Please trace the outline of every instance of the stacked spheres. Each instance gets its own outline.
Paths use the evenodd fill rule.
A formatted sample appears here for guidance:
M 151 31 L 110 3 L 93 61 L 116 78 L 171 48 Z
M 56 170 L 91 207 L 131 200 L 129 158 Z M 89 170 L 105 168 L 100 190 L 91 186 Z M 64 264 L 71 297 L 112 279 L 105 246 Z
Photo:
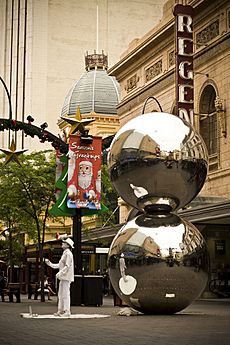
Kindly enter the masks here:
M 123 200 L 139 211 L 139 215 L 124 225 L 115 237 L 110 247 L 108 260 L 110 280 L 116 292 L 121 299 L 130 306 L 144 313 L 163 314 L 171 314 L 182 310 L 201 294 L 207 283 L 208 275 L 208 254 L 206 244 L 198 229 L 192 224 L 186 220 L 182 219 L 175 213 L 193 200 L 202 188 L 206 178 L 208 165 L 207 150 L 201 137 L 189 123 L 172 114 L 155 112 L 138 116 L 127 123 L 117 132 L 111 144 L 108 157 L 108 163 L 111 180 L 116 190 Z

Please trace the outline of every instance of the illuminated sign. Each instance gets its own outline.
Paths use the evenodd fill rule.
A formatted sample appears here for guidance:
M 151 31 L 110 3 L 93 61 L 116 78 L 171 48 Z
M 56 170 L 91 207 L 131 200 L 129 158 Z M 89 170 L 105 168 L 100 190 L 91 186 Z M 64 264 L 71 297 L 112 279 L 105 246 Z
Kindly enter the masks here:
M 176 4 L 173 11 L 175 18 L 176 32 L 175 36 L 176 44 L 176 113 L 179 117 L 184 119 L 194 125 L 194 93 L 193 86 L 194 88 L 193 77 L 193 8 L 189 5 L 184 6 L 180 4 Z

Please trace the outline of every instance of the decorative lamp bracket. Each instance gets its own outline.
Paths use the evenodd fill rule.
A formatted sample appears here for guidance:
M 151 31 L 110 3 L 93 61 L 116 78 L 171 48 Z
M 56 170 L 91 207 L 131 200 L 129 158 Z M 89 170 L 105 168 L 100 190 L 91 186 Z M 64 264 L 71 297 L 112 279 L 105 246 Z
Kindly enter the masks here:
M 218 95 L 215 100 L 215 106 L 217 114 L 217 116 L 219 124 L 221 131 L 221 132 L 226 139 L 227 136 L 227 130 L 226 115 L 226 111 L 224 109 L 224 102 Z
M 146 105 L 147 105 L 147 102 L 151 99 L 155 100 L 158 105 L 160 109 L 160 112 L 163 112 L 162 108 L 159 102 L 155 97 L 151 96 L 149 97 L 145 100 L 142 112 L 142 116 L 144 114 Z

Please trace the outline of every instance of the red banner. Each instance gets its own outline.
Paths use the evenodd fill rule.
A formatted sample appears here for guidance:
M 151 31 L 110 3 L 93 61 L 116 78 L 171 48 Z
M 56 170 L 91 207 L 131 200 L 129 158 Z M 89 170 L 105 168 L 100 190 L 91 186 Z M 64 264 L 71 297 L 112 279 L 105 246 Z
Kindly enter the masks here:
M 87 144 L 81 143 L 80 135 L 72 135 L 69 137 L 68 168 L 68 189 L 67 204 L 68 208 L 77 208 L 100 209 L 101 183 L 101 167 L 102 137 L 93 137 L 93 140 L 91 144 Z

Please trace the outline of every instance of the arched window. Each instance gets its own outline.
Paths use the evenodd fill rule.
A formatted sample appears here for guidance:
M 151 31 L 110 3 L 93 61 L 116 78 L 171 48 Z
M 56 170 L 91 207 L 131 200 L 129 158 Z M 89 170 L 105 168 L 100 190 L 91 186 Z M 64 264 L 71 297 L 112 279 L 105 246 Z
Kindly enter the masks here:
M 218 167 L 218 150 L 219 146 L 218 137 L 218 132 L 217 115 L 215 106 L 216 92 L 212 85 L 207 85 L 204 89 L 200 98 L 199 110 L 200 118 L 200 132 L 206 144 L 208 150 L 209 158 L 209 170 L 216 170 Z

